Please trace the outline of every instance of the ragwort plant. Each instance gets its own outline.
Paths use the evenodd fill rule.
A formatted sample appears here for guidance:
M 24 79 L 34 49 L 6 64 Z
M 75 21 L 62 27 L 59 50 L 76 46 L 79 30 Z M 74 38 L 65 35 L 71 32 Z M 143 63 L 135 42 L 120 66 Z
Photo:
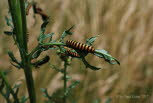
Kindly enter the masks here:
M 87 68 L 94 70 L 99 70 L 100 68 L 92 65 L 87 62 L 85 58 L 89 53 L 90 53 L 103 59 L 107 62 L 111 64 L 120 64 L 118 60 L 111 56 L 107 51 L 103 50 L 95 49 L 92 45 L 95 40 L 96 40 L 97 36 L 92 37 L 87 39 L 85 44 L 72 40 L 68 40 L 66 41 L 63 39 L 70 35 L 74 35 L 72 34 L 74 33 L 70 31 L 75 27 L 73 26 L 67 30 L 62 33 L 59 39 L 55 40 L 52 39 L 54 33 L 52 33 L 46 34 L 45 31 L 46 27 L 49 22 L 49 17 L 41 8 L 37 7 L 36 3 L 34 2 L 29 2 L 22 0 L 8 0 L 9 6 L 9 15 L 5 17 L 7 25 L 12 29 L 9 31 L 5 31 L 4 33 L 10 36 L 12 36 L 16 46 L 17 46 L 20 54 L 21 59 L 19 60 L 16 59 L 12 51 L 9 51 L 8 54 L 10 58 L 11 62 L 12 65 L 19 69 L 23 69 L 26 80 L 27 89 L 28 91 L 29 97 L 18 97 L 18 93 L 20 85 L 15 85 L 12 89 L 12 87 L 9 83 L 6 77 L 7 73 L 6 71 L 0 71 L 0 78 L 1 82 L 0 87 L 0 92 L 5 99 L 6 99 L 7 103 L 24 103 L 29 99 L 31 103 L 36 103 L 36 95 L 34 86 L 34 82 L 32 74 L 32 69 L 33 67 L 37 68 L 46 63 L 49 62 L 50 58 L 49 56 L 46 56 L 40 60 L 36 61 L 37 62 L 32 62 L 32 60 L 38 58 L 41 54 L 43 52 L 47 50 L 56 50 L 58 55 L 64 63 L 63 69 L 61 69 L 57 66 L 50 64 L 51 68 L 63 74 L 63 92 L 61 96 L 60 97 L 59 95 L 57 100 L 54 96 L 55 92 L 52 95 L 48 93 L 47 89 L 43 88 L 41 88 L 42 91 L 44 95 L 47 99 L 45 102 L 48 103 L 66 103 L 71 90 L 72 89 L 76 87 L 79 83 L 79 81 L 74 81 L 70 86 L 66 86 L 69 79 L 67 68 L 69 64 L 71 61 L 70 57 L 72 58 L 76 58 L 82 61 L 86 67 Z M 40 33 L 38 39 L 38 43 L 36 47 L 31 51 L 28 51 L 28 45 L 27 47 L 28 39 L 28 34 L 26 22 L 26 14 L 28 17 L 29 11 L 32 7 L 34 12 L 34 13 L 40 15 L 42 18 L 43 22 L 40 29 Z M 10 95 L 12 95 L 13 99 L 14 100 L 10 99 Z

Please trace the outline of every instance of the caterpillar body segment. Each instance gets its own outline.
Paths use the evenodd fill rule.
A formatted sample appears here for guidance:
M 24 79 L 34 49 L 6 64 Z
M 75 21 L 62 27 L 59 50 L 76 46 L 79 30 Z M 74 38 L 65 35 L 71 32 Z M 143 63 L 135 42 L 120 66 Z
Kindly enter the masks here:
M 69 56 L 74 57 L 78 57 L 79 59 L 80 55 L 76 52 L 73 52 L 72 49 L 68 48 L 69 47 L 64 47 L 66 50 L 66 52 Z
M 94 53 L 95 51 L 95 49 L 91 46 L 89 46 L 85 44 L 77 42 L 73 40 L 67 40 L 66 43 L 68 46 L 74 49 L 79 49 L 77 50 L 85 51 L 89 53 Z
M 66 50 L 68 54 L 69 55 L 73 57 L 80 57 L 80 55 L 78 53 L 74 52 L 73 52 L 69 49 L 67 50 Z

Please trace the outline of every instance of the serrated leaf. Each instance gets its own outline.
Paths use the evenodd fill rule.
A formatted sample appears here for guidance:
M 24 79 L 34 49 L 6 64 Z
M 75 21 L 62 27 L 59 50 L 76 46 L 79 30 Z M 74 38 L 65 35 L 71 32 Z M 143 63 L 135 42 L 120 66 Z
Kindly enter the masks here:
M 87 45 L 91 46 L 93 43 L 97 38 L 97 36 L 93 36 L 93 37 L 87 39 L 86 42 Z
M 62 35 L 60 39 L 61 42 L 66 36 L 74 34 L 70 31 L 75 27 L 73 25 L 72 27 L 62 33 Z
M 89 68 L 93 70 L 97 70 L 101 69 L 101 68 L 90 65 L 85 59 L 86 58 L 82 57 L 82 60 L 86 67 Z
M 39 40 L 40 43 L 43 43 L 41 42 L 47 38 L 50 38 L 49 42 L 50 41 L 52 40 L 52 35 L 53 37 L 54 33 L 49 33 L 51 34 L 44 34 L 40 35 Z
M 107 51 L 103 50 L 95 50 L 94 56 L 95 55 L 101 58 L 102 58 L 106 61 L 111 64 L 119 64 L 120 66 L 120 62 L 109 54 L 108 53 Z

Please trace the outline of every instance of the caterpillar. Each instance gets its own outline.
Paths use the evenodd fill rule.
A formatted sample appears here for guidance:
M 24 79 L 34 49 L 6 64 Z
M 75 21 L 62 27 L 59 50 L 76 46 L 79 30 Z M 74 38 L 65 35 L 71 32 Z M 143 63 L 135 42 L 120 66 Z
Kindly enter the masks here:
M 80 57 L 80 55 L 76 52 L 72 52 L 71 49 L 70 49 L 67 47 L 65 47 L 67 54 L 72 57 Z
M 80 51 L 85 51 L 89 53 L 94 53 L 95 51 L 95 49 L 91 46 L 89 46 L 85 44 L 77 42 L 73 40 L 67 40 L 66 42 L 66 46 L 67 45 L 72 48 L 75 49 L 82 50 Z
M 46 57 L 42 58 L 42 60 L 38 60 L 37 62 L 33 63 L 32 64 L 37 68 L 42 65 L 48 62 L 49 62 L 50 58 L 49 56 L 44 56 Z

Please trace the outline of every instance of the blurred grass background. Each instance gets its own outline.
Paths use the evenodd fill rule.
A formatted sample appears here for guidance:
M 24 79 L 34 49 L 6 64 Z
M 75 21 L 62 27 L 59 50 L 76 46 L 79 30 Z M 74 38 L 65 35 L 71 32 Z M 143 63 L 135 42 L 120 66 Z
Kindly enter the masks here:
M 69 75 L 72 76 L 73 80 L 80 80 L 81 84 L 72 91 L 72 96 L 69 97 L 69 100 L 73 99 L 77 101 L 77 103 L 90 103 L 98 98 L 102 99 L 101 103 L 103 103 L 109 98 L 112 100 L 111 103 L 153 103 L 153 45 L 153 0 L 37 0 L 39 7 L 43 8 L 50 17 L 50 23 L 47 28 L 46 33 L 53 32 L 57 35 L 53 38 L 58 38 L 62 32 L 70 27 L 75 24 L 76 26 L 74 31 L 74 35 L 66 39 L 72 39 L 81 42 L 85 42 L 86 39 L 90 37 L 98 34 L 100 35 L 96 41 L 93 46 L 97 48 L 106 50 L 115 57 L 121 62 L 121 66 L 115 65 L 110 65 L 102 60 L 91 55 L 86 58 L 91 64 L 104 68 L 98 71 L 93 71 L 85 68 L 81 61 L 74 59 L 69 67 Z M 4 35 L 3 31 L 9 29 L 6 25 L 5 21 L 4 16 L 6 16 L 8 11 L 8 7 L 7 0 L 1 0 L 0 5 L 0 48 L 0 69 L 12 69 L 8 76 L 9 81 L 13 85 L 16 83 L 21 83 L 20 95 L 27 94 L 25 83 L 25 79 L 22 70 L 18 70 L 11 65 L 8 57 L 6 52 L 10 49 L 17 55 L 15 56 L 19 58 L 17 50 L 13 42 L 12 38 Z M 62 74 L 61 74 L 50 68 L 49 64 L 47 64 L 38 69 L 35 69 L 33 73 L 35 81 L 38 101 L 38 103 L 43 103 L 44 99 L 40 90 L 40 88 L 48 88 L 49 92 L 51 93 L 62 88 L 63 83 L 61 79 Z M 40 17 L 36 14 L 36 18 L 33 18 L 33 14 L 31 9 L 30 14 L 27 18 L 28 22 L 28 29 L 30 34 L 29 39 L 29 46 L 30 50 L 35 47 L 37 43 L 37 39 L 39 32 L 40 25 L 42 22 Z M 63 64 L 59 58 L 54 51 L 47 51 L 42 55 L 49 55 L 51 58 L 50 64 L 54 64 L 58 66 L 58 67 L 62 67 Z M 0 95 L 0 103 L 4 103 L 4 99 Z

